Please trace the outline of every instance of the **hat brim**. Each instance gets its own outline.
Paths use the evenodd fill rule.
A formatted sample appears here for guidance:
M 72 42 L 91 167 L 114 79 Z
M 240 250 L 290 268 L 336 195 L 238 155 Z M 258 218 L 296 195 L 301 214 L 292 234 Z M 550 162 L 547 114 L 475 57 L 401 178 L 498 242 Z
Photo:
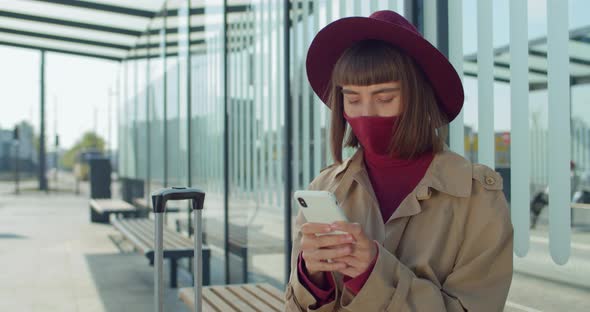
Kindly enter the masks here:
M 448 60 L 443 54 L 420 35 L 402 26 L 372 18 L 360 17 L 348 17 L 336 21 L 323 28 L 314 38 L 307 53 L 306 66 L 308 79 L 314 91 L 327 106 L 329 87 L 333 68 L 343 52 L 357 42 L 364 40 L 381 40 L 391 44 L 410 56 L 419 66 L 432 86 L 440 108 L 446 115 L 449 122 L 453 120 L 459 113 L 463 105 L 464 97 L 463 87 L 459 76 Z

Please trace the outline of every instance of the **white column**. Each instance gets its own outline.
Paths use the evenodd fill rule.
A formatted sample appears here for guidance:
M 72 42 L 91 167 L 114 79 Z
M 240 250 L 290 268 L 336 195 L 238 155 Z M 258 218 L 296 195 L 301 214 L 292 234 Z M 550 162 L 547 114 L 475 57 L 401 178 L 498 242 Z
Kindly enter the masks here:
M 548 24 L 548 35 L 547 39 L 548 49 L 548 90 L 549 122 L 548 140 L 549 186 L 549 231 L 551 256 L 556 263 L 564 265 L 568 260 L 570 255 L 571 232 L 570 223 L 570 167 L 569 169 L 571 136 L 570 129 L 570 105 L 568 40 L 569 40 L 568 25 L 568 1 L 547 0 Z
M 493 33 L 492 20 L 493 12 L 492 0 L 481 0 L 477 2 L 477 46 L 478 50 L 477 54 L 478 76 L 478 162 L 493 168 L 495 167 L 494 121 L 494 94 L 493 89 L 494 85 L 493 46 Z
M 463 37 L 462 26 L 463 15 L 462 0 L 449 0 L 448 4 L 449 36 L 449 59 L 462 80 L 463 76 Z M 451 150 L 463 156 L 465 155 L 465 138 L 464 123 L 463 108 L 460 113 L 450 125 L 449 131 L 450 147 Z
M 510 144 L 511 190 L 511 216 L 514 229 L 514 251 L 519 257 L 523 257 L 527 254 L 529 247 L 530 211 L 530 161 L 529 110 L 528 59 L 528 31 L 527 0 L 512 0 L 510 4 L 510 63 L 511 115 L 511 140 Z

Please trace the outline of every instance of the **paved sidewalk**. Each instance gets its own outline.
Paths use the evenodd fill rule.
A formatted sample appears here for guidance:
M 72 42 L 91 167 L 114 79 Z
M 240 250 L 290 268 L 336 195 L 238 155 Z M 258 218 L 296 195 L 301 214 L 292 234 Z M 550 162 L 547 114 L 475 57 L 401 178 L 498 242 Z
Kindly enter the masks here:
M 109 239 L 109 235 L 118 235 L 111 226 L 93 224 L 89 222 L 87 200 L 85 196 L 76 196 L 72 194 L 47 194 L 35 192 L 28 192 L 18 197 L 4 193 L 0 197 L 0 281 L 0 311 L 45 311 L 116 312 L 153 311 L 153 267 L 149 266 L 146 258 L 130 251 L 123 252 Z M 187 311 L 178 299 L 176 290 L 166 289 L 166 311 Z M 180 279 L 180 285 L 186 285 L 190 281 Z

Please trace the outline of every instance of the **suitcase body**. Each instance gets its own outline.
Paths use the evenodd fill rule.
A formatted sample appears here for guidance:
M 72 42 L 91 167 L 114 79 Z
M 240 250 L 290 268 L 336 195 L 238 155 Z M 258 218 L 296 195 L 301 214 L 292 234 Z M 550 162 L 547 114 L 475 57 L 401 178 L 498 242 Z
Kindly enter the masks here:
M 154 257 L 155 273 L 154 277 L 155 291 L 154 295 L 155 307 L 155 311 L 159 312 L 163 311 L 164 286 L 163 285 L 163 238 L 164 216 L 166 209 L 166 203 L 171 200 L 192 200 L 194 238 L 193 270 L 195 311 L 202 311 L 202 212 L 205 193 L 197 189 L 182 187 L 171 187 L 173 188 L 162 189 L 152 193 L 152 205 L 155 218 L 155 244 L 154 249 L 155 253 Z

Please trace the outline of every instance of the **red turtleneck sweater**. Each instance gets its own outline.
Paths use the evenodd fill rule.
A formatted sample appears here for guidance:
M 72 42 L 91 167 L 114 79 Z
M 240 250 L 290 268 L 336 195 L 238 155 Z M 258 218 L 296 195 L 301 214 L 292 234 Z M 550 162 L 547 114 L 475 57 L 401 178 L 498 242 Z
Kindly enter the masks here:
M 377 198 L 384 223 L 390 218 L 401 203 L 413 190 L 424 176 L 434 156 L 431 152 L 414 159 L 408 160 L 372 153 L 364 150 L 365 165 L 375 194 Z M 316 285 L 308 278 L 302 257 L 300 255 L 298 266 L 298 272 L 300 280 L 303 284 L 314 296 L 318 302 L 318 307 L 333 300 L 335 286 L 329 275 L 325 274 L 329 287 L 328 289 L 322 289 Z M 378 255 L 377 255 L 367 271 L 355 278 L 350 278 L 344 277 L 344 284 L 346 288 L 356 295 L 361 290 L 372 271 Z

